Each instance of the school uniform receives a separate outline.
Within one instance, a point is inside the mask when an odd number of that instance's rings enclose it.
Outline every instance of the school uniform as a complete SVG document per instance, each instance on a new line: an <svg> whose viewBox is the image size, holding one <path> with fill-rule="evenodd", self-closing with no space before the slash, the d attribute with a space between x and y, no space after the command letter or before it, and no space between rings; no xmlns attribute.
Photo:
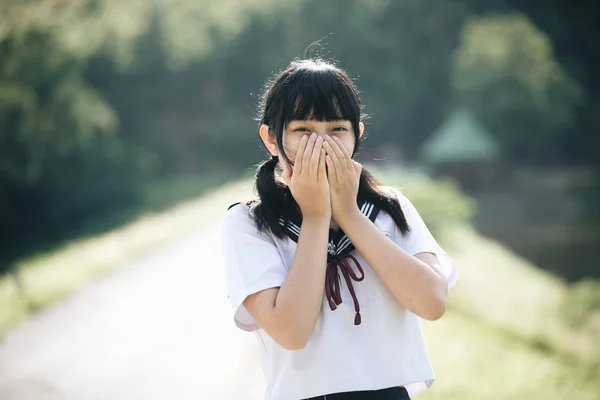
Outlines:
<svg viewBox="0 0 600 400"><path fill-rule="evenodd" d="M261 347L261 360L267 384L265 400L276 400L377 398L400 400L405 399L431 386L436 379L428 357L419 317L405 308L397 301L341 230L329 230L328 263L333 263L337 267L328 269L328 280L321 311L311 336L305 348L293 351L282 348L259 326L244 307L243 302L247 296L265 289L281 286L292 264L302 221L292 215L279 220L287 235L282 240L267 233L259 233L246 206L238 203L229 208L225 214L222 234L225 259L227 288L235 323L241 329L254 333ZM359 208L386 236L411 255L427 252L436 254L452 287L458 276L457 267L432 236L412 203L398 191L390 188L398 197L410 229L409 233L403 236L390 215L367 202L359 201ZM346 392L354 392L354 396L339 397Z"/></svg>

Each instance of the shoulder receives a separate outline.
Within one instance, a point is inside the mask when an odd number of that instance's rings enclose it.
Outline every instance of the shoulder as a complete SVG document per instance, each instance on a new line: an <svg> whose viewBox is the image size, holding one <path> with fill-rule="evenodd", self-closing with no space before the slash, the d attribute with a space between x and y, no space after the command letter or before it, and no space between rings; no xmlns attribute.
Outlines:
<svg viewBox="0 0 600 400"><path fill-rule="evenodd" d="M230 205L227 209L224 214L224 220L226 224L234 222L238 223L242 223L246 224L252 220L251 215L251 210L249 206L245 203L241 202L237 202Z"/></svg>
<svg viewBox="0 0 600 400"><path fill-rule="evenodd" d="M409 199L404 195L400 189L393 186L383 185L382 184L382 188L384 191L397 199L401 207L407 206L411 203Z"/></svg>
<svg viewBox="0 0 600 400"><path fill-rule="evenodd" d="M248 204L248 202L239 202L230 205L226 211L223 218L223 234L227 237L242 237L247 239L250 237L254 237L266 241L274 241L270 233L259 230L254 218L253 209L253 204Z"/></svg>
<svg viewBox="0 0 600 400"><path fill-rule="evenodd" d="M238 205L241 205L241 202L237 202L232 204L226 209L229 210L234 207Z"/></svg>
<svg viewBox="0 0 600 400"><path fill-rule="evenodd" d="M410 200L405 196L399 188L387 185L381 185L379 189L388 199L397 201L400 207L400 212L406 220L406 224L410 224L411 204ZM389 210L385 208L380 209L374 222L377 227L385 234L390 237L393 237L395 231L398 227L397 223L390 212L395 210Z"/></svg>
<svg viewBox="0 0 600 400"><path fill-rule="evenodd" d="M240 202L236 202L228 206L225 212L225 216L249 214L250 209L246 203Z"/></svg>

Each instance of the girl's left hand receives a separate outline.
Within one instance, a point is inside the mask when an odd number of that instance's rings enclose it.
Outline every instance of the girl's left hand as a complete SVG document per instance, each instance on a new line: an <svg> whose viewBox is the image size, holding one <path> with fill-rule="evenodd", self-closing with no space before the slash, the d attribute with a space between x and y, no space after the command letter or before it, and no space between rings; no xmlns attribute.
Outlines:
<svg viewBox="0 0 600 400"><path fill-rule="evenodd" d="M357 198L360 177L362 169L362 165L352 160L350 155L339 138L324 135L324 141L323 146L327 152L326 161L331 200L332 216L335 221L339 224L342 219L358 211Z"/></svg>

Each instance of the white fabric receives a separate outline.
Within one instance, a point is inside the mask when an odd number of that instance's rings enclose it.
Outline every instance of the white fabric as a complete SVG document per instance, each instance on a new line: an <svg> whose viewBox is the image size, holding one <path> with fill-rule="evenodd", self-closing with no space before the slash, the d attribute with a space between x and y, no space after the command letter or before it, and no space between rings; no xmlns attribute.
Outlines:
<svg viewBox="0 0 600 400"><path fill-rule="evenodd" d="M356 327L353 323L355 314L352 299L342 278L342 304L332 312L325 301L313 332L306 347L296 351L286 350L273 341L267 333L259 327L244 307L243 302L247 296L265 289L280 286L289 271L296 249L296 242L287 238L282 240L257 231L246 206L239 204L226 211L223 228L223 241L226 264L226 282L230 301L234 311L234 320L239 328L255 333L260 344L263 367L267 382L265 400L297 400L332 393L365 390L375 390L396 386L405 386L411 395L430 387L435 378L427 353L422 331L420 318L398 303L383 283L356 250L352 252L365 271L364 281L353 283L361 309L362 323ZM436 254L449 279L450 287L457 281L457 267L436 242L411 202L404 196L397 192L411 231L408 235L403 236L389 215L381 210L374 223L383 233L411 255L427 252Z"/></svg>

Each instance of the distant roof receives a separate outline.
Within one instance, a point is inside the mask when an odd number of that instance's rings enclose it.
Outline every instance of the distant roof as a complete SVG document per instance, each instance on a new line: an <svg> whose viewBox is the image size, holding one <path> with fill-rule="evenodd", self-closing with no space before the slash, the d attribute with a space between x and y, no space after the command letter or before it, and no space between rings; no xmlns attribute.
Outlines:
<svg viewBox="0 0 600 400"><path fill-rule="evenodd" d="M500 147L489 131L485 128L469 110L463 108L459 108L454 111L423 145L421 153L424 160L432 163L445 162L478 161L487 161L495 159L500 155Z"/></svg>

